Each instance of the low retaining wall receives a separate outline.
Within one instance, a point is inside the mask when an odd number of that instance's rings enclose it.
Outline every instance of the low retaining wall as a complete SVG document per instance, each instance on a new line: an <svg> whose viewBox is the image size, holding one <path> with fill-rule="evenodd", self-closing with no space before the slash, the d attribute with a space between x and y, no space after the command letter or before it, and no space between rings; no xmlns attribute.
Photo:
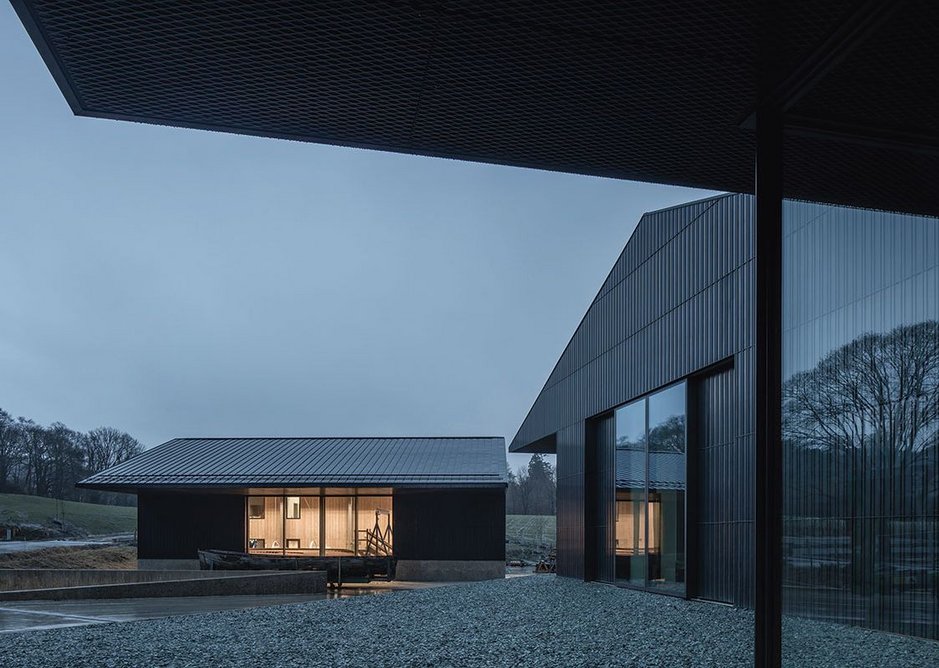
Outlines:
<svg viewBox="0 0 939 668"><path fill-rule="evenodd" d="M201 567L198 559L144 559L138 558L137 563L137 568L144 570L190 570L199 571Z"/></svg>
<svg viewBox="0 0 939 668"><path fill-rule="evenodd" d="M395 576L395 580L437 582L448 581L452 582L500 579L505 578L505 561L437 560L398 560Z"/></svg>
<svg viewBox="0 0 939 668"><path fill-rule="evenodd" d="M326 589L326 573L319 571L295 571L291 572L233 572L229 574L208 571L206 576L192 577L193 572L186 572L186 579L178 579L33 589L5 591L0 591L0 601L101 599L172 597L251 595L277 595L323 593Z"/></svg>
<svg viewBox="0 0 939 668"><path fill-rule="evenodd" d="M0 592L30 589L44 589L83 586L121 584L173 580L200 579L204 577L220 577L240 574L236 572L223 572L179 570L89 569L0 569Z"/></svg>

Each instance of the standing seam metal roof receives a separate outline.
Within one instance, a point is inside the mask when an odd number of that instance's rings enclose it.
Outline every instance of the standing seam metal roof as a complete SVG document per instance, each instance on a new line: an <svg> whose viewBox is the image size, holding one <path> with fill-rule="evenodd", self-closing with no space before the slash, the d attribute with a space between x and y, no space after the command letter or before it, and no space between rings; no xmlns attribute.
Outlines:
<svg viewBox="0 0 939 668"><path fill-rule="evenodd" d="M93 475L78 484L83 487L115 489L168 486L329 486L460 485L507 485L506 447L503 437L333 437L329 438L184 438L174 439L145 452L138 457Z"/></svg>

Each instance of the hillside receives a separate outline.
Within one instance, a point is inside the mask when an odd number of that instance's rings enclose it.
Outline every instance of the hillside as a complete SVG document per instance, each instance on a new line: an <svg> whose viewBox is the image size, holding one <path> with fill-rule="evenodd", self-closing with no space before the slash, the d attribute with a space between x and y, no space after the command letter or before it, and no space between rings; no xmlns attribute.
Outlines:
<svg viewBox="0 0 939 668"><path fill-rule="evenodd" d="M68 533L79 535L100 535L132 532L136 530L137 518L135 507L103 505L59 500L35 496L15 494L0 494L0 526L9 525L32 524L54 529L64 526L69 529Z"/></svg>

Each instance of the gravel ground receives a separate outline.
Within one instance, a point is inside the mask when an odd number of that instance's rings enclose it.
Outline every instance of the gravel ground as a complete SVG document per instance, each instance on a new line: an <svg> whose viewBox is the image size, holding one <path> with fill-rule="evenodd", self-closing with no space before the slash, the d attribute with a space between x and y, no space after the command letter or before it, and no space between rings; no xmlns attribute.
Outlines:
<svg viewBox="0 0 939 668"><path fill-rule="evenodd" d="M129 623L79 627L6 636L0 663L9 668L24 666L114 667L205 666L397 666L439 668L451 666L532 666L545 667L606 666L719 666L723 668L752 665L752 613L723 606L695 602L549 576L534 576L499 581L388 593L383 595L206 614ZM850 666L904 668L939 666L939 643L801 620L788 620L786 634L798 639L787 666Z"/></svg>

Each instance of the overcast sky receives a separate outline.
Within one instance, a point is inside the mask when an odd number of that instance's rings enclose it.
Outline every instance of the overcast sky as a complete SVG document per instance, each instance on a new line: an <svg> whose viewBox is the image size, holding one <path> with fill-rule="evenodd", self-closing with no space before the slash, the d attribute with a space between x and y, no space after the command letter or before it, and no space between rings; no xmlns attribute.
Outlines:
<svg viewBox="0 0 939 668"><path fill-rule="evenodd" d="M642 213L712 194L701 191L310 144L74 117L8 3L0 3L0 184L0 408L45 424L58 420L83 431L104 424L128 431L149 447L176 436L277 435L503 435L510 440Z"/></svg>

